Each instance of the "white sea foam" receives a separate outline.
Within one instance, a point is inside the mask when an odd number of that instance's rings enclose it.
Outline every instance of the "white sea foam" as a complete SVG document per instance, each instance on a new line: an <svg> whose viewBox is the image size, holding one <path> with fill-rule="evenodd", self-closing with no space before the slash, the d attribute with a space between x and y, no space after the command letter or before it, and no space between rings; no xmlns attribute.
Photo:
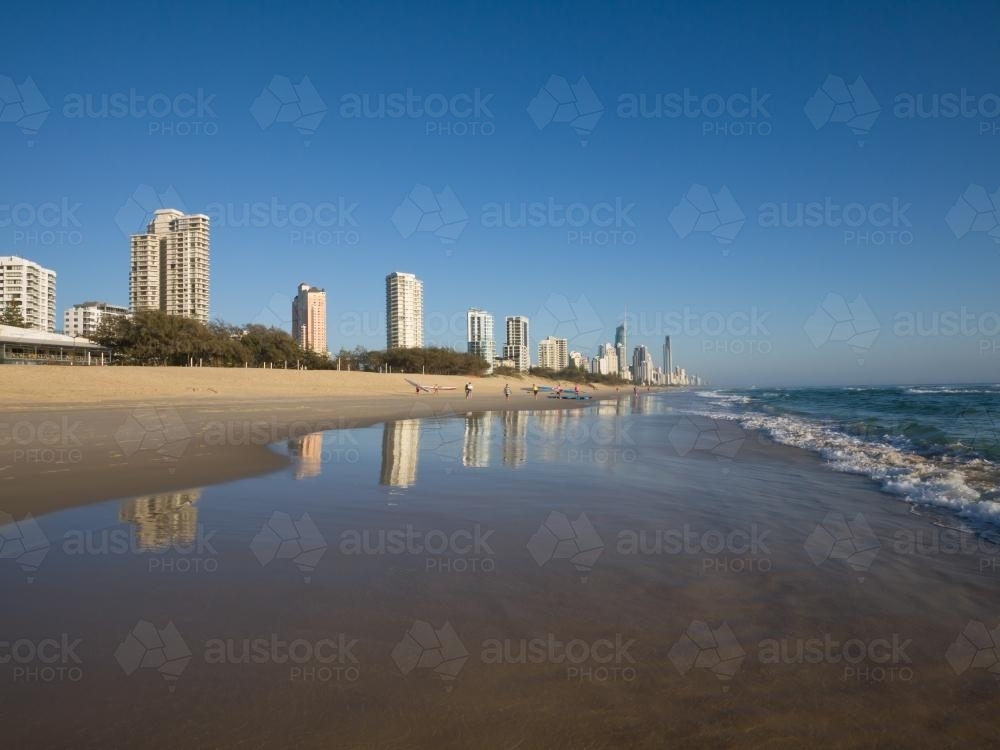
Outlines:
<svg viewBox="0 0 1000 750"><path fill-rule="evenodd" d="M885 436L856 437L816 422L797 417L768 415L751 412L740 414L707 409L698 414L714 419L738 420L744 429L760 431L778 443L814 451L830 463L835 470L863 475L877 481L885 491L900 496L914 505L947 508L964 518L1000 523L1000 502L984 498L984 494L993 497L1000 487L981 481L970 487L970 473L982 477L995 477L998 467L987 459L975 459L962 464L954 459L933 459L922 456L909 449L905 438Z"/></svg>

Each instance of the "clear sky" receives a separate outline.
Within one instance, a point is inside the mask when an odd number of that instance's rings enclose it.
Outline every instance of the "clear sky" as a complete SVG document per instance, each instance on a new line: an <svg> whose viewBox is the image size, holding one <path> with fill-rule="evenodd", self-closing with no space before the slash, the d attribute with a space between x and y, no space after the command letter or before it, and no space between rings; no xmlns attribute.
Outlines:
<svg viewBox="0 0 1000 750"><path fill-rule="evenodd" d="M498 317L520 313L533 318L532 340L557 332L586 354L611 337L625 307L634 315L630 343L647 343L660 365L663 334L673 333L674 362L722 384L998 381L1000 370L1000 244L988 233L1000 204L1000 100L995 3L586 3L180 3L23 3L6 8L0 94L0 253L26 256L58 271L58 311L88 298L128 304L129 242L152 201L212 215L212 315L234 323L288 320L287 301L301 280L328 289L330 347L384 347L384 276L397 269L424 279L426 341L463 345L465 308L481 306ZM947 320L964 310L967 323L951 336ZM796 227L797 205L821 206ZM549 204L574 207L572 227ZM909 96L928 116L905 116ZM527 226L516 226L522 204L529 204Z"/></svg>

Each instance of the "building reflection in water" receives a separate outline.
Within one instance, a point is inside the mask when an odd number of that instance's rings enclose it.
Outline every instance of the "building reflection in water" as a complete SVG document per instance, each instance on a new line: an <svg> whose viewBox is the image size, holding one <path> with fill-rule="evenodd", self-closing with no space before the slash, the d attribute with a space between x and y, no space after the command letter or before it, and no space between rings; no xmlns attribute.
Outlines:
<svg viewBox="0 0 1000 750"><path fill-rule="evenodd" d="M409 419L393 422L388 422L383 425L382 456L380 484L405 488L415 485L419 458L420 438L420 419Z"/></svg>
<svg viewBox="0 0 1000 750"><path fill-rule="evenodd" d="M462 462L464 466L475 468L485 468L489 466L490 460L490 444L492 432L493 412L483 412L481 413L471 413L466 416L462 454Z"/></svg>
<svg viewBox="0 0 1000 750"><path fill-rule="evenodd" d="M518 467L526 462L528 431L528 421L530 416L524 412L516 411L508 411L501 413L502 437L501 446L502 463L507 466Z"/></svg>
<svg viewBox="0 0 1000 750"><path fill-rule="evenodd" d="M322 472L323 444L323 433L312 433L299 438L289 439L287 444L290 455L296 459L296 466L295 479L300 480L319 476Z"/></svg>
<svg viewBox="0 0 1000 750"><path fill-rule="evenodd" d="M163 549L173 545L184 545L194 543L197 537L198 501L201 495L201 488L178 492L140 497L121 503L118 515L119 521L133 524L137 547L141 549Z"/></svg>

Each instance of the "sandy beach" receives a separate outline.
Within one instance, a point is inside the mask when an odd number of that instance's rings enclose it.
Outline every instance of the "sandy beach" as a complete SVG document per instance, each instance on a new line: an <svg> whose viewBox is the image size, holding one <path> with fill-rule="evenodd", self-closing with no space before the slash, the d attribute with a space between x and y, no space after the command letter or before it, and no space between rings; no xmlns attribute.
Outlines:
<svg viewBox="0 0 1000 750"><path fill-rule="evenodd" d="M0 368L0 390L13 396L0 408L0 482L5 497L3 510L16 515L31 512L38 515L84 503L222 482L266 473L288 465L288 460L268 448L271 444L322 430L356 428L388 420L451 416L475 409L574 409L583 402L534 397L522 390L537 381L524 378L437 376L320 371L219 369L215 368L55 367L8 366ZM610 386L584 386L581 391L597 399L623 396ZM428 385L452 386L457 390L416 394L408 379ZM474 384L473 399L464 399L463 386L470 381ZM160 443L184 444L176 456ZM509 401L502 393L507 382L513 391ZM557 381L537 380L540 385L557 385Z"/></svg>

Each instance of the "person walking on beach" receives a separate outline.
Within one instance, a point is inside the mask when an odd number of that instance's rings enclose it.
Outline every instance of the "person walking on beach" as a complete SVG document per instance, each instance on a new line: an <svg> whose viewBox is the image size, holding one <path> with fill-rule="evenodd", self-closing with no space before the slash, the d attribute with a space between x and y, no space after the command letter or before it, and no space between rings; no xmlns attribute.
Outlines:
<svg viewBox="0 0 1000 750"><path fill-rule="evenodd" d="M580 393L580 391L579 384L575 384L574 389L574 393L576 397L579 397Z"/></svg>
<svg viewBox="0 0 1000 750"><path fill-rule="evenodd" d="M638 387L636 386L634 386L633 391L633 395L637 397L638 395Z"/></svg>
<svg viewBox="0 0 1000 750"><path fill-rule="evenodd" d="M534 398L537 399L539 392L539 388L537 384L533 384L532 391Z"/></svg>
<svg viewBox="0 0 1000 750"><path fill-rule="evenodd" d="M473 387L471 380L465 384L465 397L467 400L471 398Z"/></svg>
<svg viewBox="0 0 1000 750"><path fill-rule="evenodd" d="M509 401L511 393L511 389L509 384L505 384L504 390L505 400Z"/></svg>

